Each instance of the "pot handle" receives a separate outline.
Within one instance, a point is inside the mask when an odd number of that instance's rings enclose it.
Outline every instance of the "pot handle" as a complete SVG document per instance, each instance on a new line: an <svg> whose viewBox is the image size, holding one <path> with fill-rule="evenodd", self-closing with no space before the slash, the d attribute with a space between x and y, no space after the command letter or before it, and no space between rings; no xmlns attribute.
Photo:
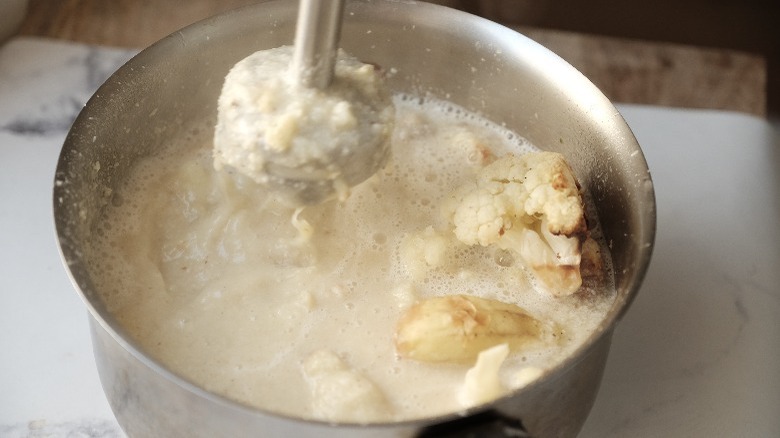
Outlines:
<svg viewBox="0 0 780 438"><path fill-rule="evenodd" d="M488 410L472 415L426 427L415 437L420 438L469 438L474 437L497 438L533 438L531 434L526 430L519 418L510 417L495 410Z"/></svg>

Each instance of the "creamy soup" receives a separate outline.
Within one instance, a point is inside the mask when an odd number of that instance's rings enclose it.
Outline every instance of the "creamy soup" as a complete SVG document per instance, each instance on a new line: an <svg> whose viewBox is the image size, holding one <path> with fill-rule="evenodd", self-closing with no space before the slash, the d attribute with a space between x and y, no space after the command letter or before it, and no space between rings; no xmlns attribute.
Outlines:
<svg viewBox="0 0 780 438"><path fill-rule="evenodd" d="M92 249L99 263L94 270L96 289L121 326L143 350L176 373L206 389L251 406L293 416L360 423L405 420L459 411L520 387L567 357L599 325L615 298L608 267L584 275L582 287L573 295L557 296L538 290L528 270L507 249L465 244L457 239L444 211L452 190L473 179L487 163L510 152L517 154L534 152L536 148L515 134L448 103L396 95L396 119L391 158L382 171L352 189L347 199L295 210L280 202L249 178L226 170L214 171L211 145L184 141L138 165L107 211ZM398 323L409 308L423 299L455 295L484 298L518 306L543 326L539 339L508 350L505 343L489 350L476 368L475 361L422 361L400 355L395 346ZM592 253L589 259L609 260L604 250ZM588 222L593 228L596 218L591 214ZM598 238L597 227L589 235Z"/></svg>

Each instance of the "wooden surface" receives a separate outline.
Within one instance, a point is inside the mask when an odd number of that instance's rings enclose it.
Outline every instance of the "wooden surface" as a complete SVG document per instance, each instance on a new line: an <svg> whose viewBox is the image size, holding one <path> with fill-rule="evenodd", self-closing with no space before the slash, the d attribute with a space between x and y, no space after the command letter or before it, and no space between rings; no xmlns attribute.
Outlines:
<svg viewBox="0 0 780 438"><path fill-rule="evenodd" d="M613 101L679 107L733 110L766 117L766 63L763 57L729 50L710 49L614 38L518 26L512 26L555 52L580 70ZM18 35L49 37L99 45L142 48L186 25L224 11L256 2L251 0L30 0L28 13ZM440 0L439 3L460 7L476 0Z"/></svg>

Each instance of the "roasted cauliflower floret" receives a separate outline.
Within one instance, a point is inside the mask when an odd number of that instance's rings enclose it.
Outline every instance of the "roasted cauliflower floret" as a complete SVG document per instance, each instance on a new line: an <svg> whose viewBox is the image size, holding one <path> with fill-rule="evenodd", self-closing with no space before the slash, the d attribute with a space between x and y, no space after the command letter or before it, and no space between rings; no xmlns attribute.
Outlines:
<svg viewBox="0 0 780 438"><path fill-rule="evenodd" d="M518 156L509 154L484 167L475 180L454 191L444 210L450 217L456 239L468 245L494 246L501 249L514 251L534 276L539 289L555 295L569 295L578 290L582 282L579 268L582 243L588 235L584 209L577 182L571 169L561 154L552 152L538 152Z"/></svg>
<svg viewBox="0 0 780 438"><path fill-rule="evenodd" d="M509 354L510 350L507 344L500 344L484 350L479 353L476 363L467 371L462 385L458 393L458 398L461 405L467 408L489 402L498 398L504 394L507 390L501 380L499 373L501 366Z"/></svg>

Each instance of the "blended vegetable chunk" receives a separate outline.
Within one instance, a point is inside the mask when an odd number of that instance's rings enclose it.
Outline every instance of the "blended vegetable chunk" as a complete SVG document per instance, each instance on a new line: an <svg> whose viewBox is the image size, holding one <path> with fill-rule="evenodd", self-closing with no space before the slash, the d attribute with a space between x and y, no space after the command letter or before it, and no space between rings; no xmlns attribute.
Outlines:
<svg viewBox="0 0 780 438"><path fill-rule="evenodd" d="M334 195L342 199L346 197L349 189L374 174L387 161L395 113L392 100L380 71L372 64L365 64L341 51L338 55L332 84L325 89L304 87L295 82L289 68L293 47L284 47L256 52L236 64L226 77L218 103L218 119L214 139L214 160L217 170L228 165L259 183L286 194L291 202L298 204L316 203Z"/></svg>

